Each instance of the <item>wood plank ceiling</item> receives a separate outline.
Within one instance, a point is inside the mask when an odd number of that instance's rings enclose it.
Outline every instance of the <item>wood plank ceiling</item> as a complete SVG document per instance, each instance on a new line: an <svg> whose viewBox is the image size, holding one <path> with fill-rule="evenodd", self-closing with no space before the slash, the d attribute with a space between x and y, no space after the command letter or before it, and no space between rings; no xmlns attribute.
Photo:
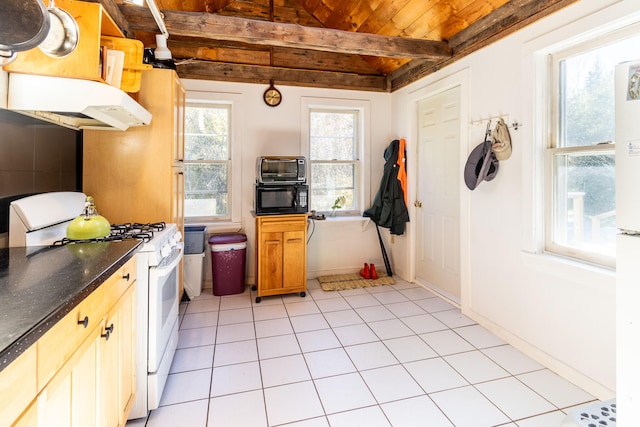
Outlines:
<svg viewBox="0 0 640 427"><path fill-rule="evenodd" d="M169 33L168 46L177 64L178 74L183 78L259 83L317 87L391 92L407 85L577 0L154 0L162 13ZM146 47L155 47L155 35L160 31L147 7L133 5L123 0L89 0L102 3L127 35L142 41Z"/></svg>

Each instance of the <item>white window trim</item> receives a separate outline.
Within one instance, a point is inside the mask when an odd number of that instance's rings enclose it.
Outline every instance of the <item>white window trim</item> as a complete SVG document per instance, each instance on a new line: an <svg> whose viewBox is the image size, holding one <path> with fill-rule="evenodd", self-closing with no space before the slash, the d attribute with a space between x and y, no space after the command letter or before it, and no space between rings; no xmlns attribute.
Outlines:
<svg viewBox="0 0 640 427"><path fill-rule="evenodd" d="M236 225L241 224L241 219L242 215L241 208L242 184L241 165L242 128L239 117L238 111L241 111L241 94L218 92L194 91L187 91L186 96L186 105L192 104L209 105L223 104L230 106L229 151L230 158L229 167L229 202L230 211L228 216L223 218L204 221L200 218L185 218L185 223L192 225L195 224L213 224L217 227L222 226L233 230L239 229Z"/></svg>
<svg viewBox="0 0 640 427"><path fill-rule="evenodd" d="M544 149L545 153L544 160L544 195L545 199L544 218L544 232L543 251L548 252L553 255L566 256L579 262L590 263L606 268L615 268L615 257L578 249L567 245L561 245L554 242L553 238L554 222L553 205L555 201L555 190L553 160L554 154L561 152L610 152L616 148L614 144L567 148L554 146L554 142L558 142L560 129L559 116L559 106L560 90L559 86L560 76L560 70L559 63L563 60L591 49L605 46L610 43L629 35L637 34L639 25L635 24L617 28L611 28L604 34L599 30L585 33L581 38L573 43L567 44L560 48L547 52L546 73L548 80L548 104L547 130L545 134Z"/></svg>
<svg viewBox="0 0 640 427"><path fill-rule="evenodd" d="M344 111L345 110L357 110L359 113L361 126L358 130L360 137L358 151L359 155L358 176L358 182L356 183L357 201L358 208L350 215L346 215L342 217L355 216L361 216L369 200L371 200L370 171L371 121L371 110L370 101L354 99L341 99L323 98L303 97L301 100L301 144L300 151L303 156L309 159L310 123L310 111L314 109Z"/></svg>
<svg viewBox="0 0 640 427"><path fill-rule="evenodd" d="M626 12L620 20L604 21L598 12L602 6L594 4L594 8L571 21L557 27L529 40L524 43L521 68L522 72L523 89L529 93L533 102L522 104L524 121L532 124L529 132L523 132L523 160L521 177L523 225L521 243L521 249L524 259L536 259L544 266L544 270L555 269L559 265L571 266L572 275L587 269L594 269L608 275L612 269L561 256L545 251L545 224L547 176L545 169L545 157L549 138L551 114L549 100L551 80L549 73L549 56L593 38L605 37L609 34L640 23L640 11L620 5Z"/></svg>

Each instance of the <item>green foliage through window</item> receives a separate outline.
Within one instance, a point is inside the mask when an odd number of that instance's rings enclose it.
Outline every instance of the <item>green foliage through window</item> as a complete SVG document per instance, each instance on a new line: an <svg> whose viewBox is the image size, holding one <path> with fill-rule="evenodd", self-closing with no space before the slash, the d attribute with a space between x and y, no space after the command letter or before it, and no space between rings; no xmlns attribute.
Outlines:
<svg viewBox="0 0 640 427"><path fill-rule="evenodd" d="M570 53L554 54L553 63L557 71L557 93L555 98L558 110L557 127L551 142L552 162L553 184L551 204L552 230L548 244L551 248L564 247L570 249L558 249L562 253L590 260L603 258L591 258L590 254L607 257L611 260L615 257L615 145L615 121L614 78L615 67L618 63L633 59L640 36L619 38L611 43L597 45L593 42L572 49ZM612 261L603 261L607 266Z"/></svg>
<svg viewBox="0 0 640 427"><path fill-rule="evenodd" d="M229 213L229 184L230 148L229 144L230 136L230 108L226 105L209 104L211 105L188 105L186 109L185 130L185 217L192 218L228 217Z"/></svg>
<svg viewBox="0 0 640 427"><path fill-rule="evenodd" d="M337 211L346 213L358 210L357 204L356 191L358 179L358 138L359 116L358 111L349 110L343 111L311 110L310 115L310 203L311 209L320 212L331 212L336 198L345 197L345 204Z"/></svg>

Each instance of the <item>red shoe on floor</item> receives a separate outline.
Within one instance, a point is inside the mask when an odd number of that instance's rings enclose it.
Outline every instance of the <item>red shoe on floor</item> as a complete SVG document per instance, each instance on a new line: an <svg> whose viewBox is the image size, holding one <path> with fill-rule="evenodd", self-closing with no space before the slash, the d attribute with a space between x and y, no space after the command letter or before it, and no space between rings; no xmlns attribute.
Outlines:
<svg viewBox="0 0 640 427"><path fill-rule="evenodd" d="M366 262L363 269L361 269L359 274L364 278L366 279L370 279L371 275L370 271L369 266Z"/></svg>
<svg viewBox="0 0 640 427"><path fill-rule="evenodd" d="M370 269L370 277L373 281L374 280L378 279L378 276L376 271L375 266L374 264L371 264Z"/></svg>

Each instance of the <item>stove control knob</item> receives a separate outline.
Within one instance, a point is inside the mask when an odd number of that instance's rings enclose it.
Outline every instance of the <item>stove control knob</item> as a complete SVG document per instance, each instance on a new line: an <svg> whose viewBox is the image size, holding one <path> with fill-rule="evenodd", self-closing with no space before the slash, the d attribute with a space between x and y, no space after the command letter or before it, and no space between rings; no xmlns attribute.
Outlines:
<svg viewBox="0 0 640 427"><path fill-rule="evenodd" d="M161 249L161 255L164 259L165 258L171 254L171 245L168 243L167 243L163 245Z"/></svg>

